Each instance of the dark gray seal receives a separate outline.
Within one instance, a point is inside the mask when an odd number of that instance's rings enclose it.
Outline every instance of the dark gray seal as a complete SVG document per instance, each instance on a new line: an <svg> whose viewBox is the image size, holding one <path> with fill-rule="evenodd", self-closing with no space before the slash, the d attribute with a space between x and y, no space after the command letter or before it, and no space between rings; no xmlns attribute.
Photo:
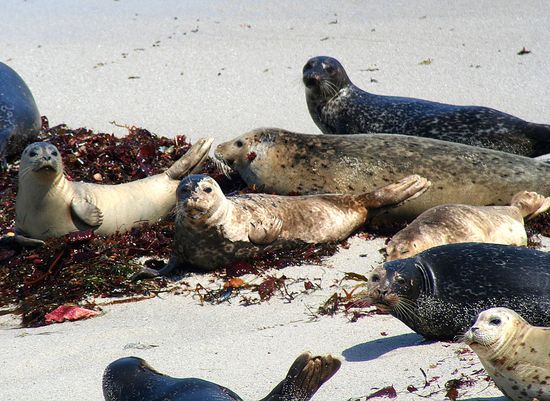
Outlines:
<svg viewBox="0 0 550 401"><path fill-rule="evenodd" d="M173 378L162 374L154 370L142 359L135 357L126 357L114 361L106 368L103 378L103 392L105 401L243 401L236 393L218 384L197 378ZM308 401L322 385L334 375L341 366L341 362L330 355L313 357L310 353L303 353L295 361L291 367L285 379L276 386L262 401Z"/></svg>
<svg viewBox="0 0 550 401"><path fill-rule="evenodd" d="M369 281L366 291L356 296L395 316L413 330L429 339L448 340L465 333L480 312L493 307L506 307L514 310L531 324L539 326L550 326L550 253L533 250L528 248L495 244L463 243L435 247L410 258L387 262L372 271L367 277Z"/></svg>
<svg viewBox="0 0 550 401"><path fill-rule="evenodd" d="M358 193L369 192L413 174L427 178L432 184L431 188L422 196L395 208L372 213L370 217L376 220L412 220L421 213L435 206L453 203L472 205L506 205L515 194L521 191L533 191L545 196L550 196L550 165L517 155L455 143L410 136L386 134L352 135L339 136L329 135L306 135L273 128L265 128L251 131L216 147L215 156L220 162L236 170L247 184L262 192L281 194Z"/></svg>
<svg viewBox="0 0 550 401"><path fill-rule="evenodd" d="M388 133L419 136L478 146L531 157L542 155L550 152L550 125L530 123L514 116L487 107L450 105L419 99L371 94L360 89L352 83L342 65L335 58L319 56L310 59L303 68L303 81L306 87L306 99L309 111L314 121L324 134Z"/></svg>
<svg viewBox="0 0 550 401"><path fill-rule="evenodd" d="M0 63L0 168L5 167L8 158L20 154L26 145L34 140L41 127L41 118L34 99L28 87L23 80L15 71L5 64Z"/></svg>

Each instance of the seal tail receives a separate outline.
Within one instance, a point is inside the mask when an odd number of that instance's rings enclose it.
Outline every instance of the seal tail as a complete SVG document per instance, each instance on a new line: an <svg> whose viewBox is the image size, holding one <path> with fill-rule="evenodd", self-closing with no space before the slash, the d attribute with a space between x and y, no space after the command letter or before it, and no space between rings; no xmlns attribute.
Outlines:
<svg viewBox="0 0 550 401"><path fill-rule="evenodd" d="M550 125L532 123L528 123L527 127L526 136L531 139L535 142L535 148L532 156L536 157L550 153Z"/></svg>
<svg viewBox="0 0 550 401"><path fill-rule="evenodd" d="M285 379L275 387L271 393L260 401L308 401L324 383L330 379L339 369L341 365L340 360L328 354L324 356L313 356L308 351L300 355L294 362L289 370Z"/></svg>
<svg viewBox="0 0 550 401"><path fill-rule="evenodd" d="M547 198L535 192L522 191L514 195L510 203L510 205L518 208L521 214L525 220L529 220L550 209L550 198Z"/></svg>
<svg viewBox="0 0 550 401"><path fill-rule="evenodd" d="M364 205L367 209L374 208L378 208L386 206L396 206L405 202L416 198L424 193L431 186L431 182L425 178L418 175L410 175L395 183L390 184L371 192L361 194L356 196L356 199Z"/></svg>
<svg viewBox="0 0 550 401"><path fill-rule="evenodd" d="M208 153L213 142L213 138L202 139L202 138L194 144L188 151L167 170L165 172L170 179L178 180L182 178L183 176L197 172L208 156Z"/></svg>

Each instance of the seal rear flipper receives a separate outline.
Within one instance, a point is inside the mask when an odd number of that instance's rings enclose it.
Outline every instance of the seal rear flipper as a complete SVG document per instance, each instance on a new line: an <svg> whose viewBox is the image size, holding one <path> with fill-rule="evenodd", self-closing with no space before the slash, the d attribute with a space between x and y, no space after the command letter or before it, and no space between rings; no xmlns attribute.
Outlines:
<svg viewBox="0 0 550 401"><path fill-rule="evenodd" d="M283 220L278 217L266 223L262 222L251 222L249 230L248 235L250 242L255 244L262 245L267 245L273 243L279 236L282 230Z"/></svg>
<svg viewBox="0 0 550 401"><path fill-rule="evenodd" d="M259 401L308 401L315 394L317 390L337 372L341 365L340 360L334 358L329 354L322 356L312 356L310 352L305 352L296 359L287 374L286 378L273 389L269 395Z"/></svg>
<svg viewBox="0 0 550 401"><path fill-rule="evenodd" d="M514 195L510 203L510 205L518 208L521 214L525 220L529 220L550 209L550 198L547 198L535 192L523 191Z"/></svg>
<svg viewBox="0 0 550 401"><path fill-rule="evenodd" d="M385 206L394 206L413 199L421 195L431 186L431 182L424 178L418 175L409 175L396 183L390 184L383 187L372 192L357 195L357 199L364 204L367 209L384 207Z"/></svg>
<svg viewBox="0 0 550 401"><path fill-rule="evenodd" d="M71 210L73 214L85 223L92 227L98 227L102 224L103 220L103 214L101 210L89 200L84 198L76 197L71 200Z"/></svg>
<svg viewBox="0 0 550 401"><path fill-rule="evenodd" d="M207 139L201 139L194 144L190 149L167 170L165 172L170 179L181 179L183 176L197 172L208 156L208 153L213 142L213 138L209 138Z"/></svg>
<svg viewBox="0 0 550 401"><path fill-rule="evenodd" d="M148 279L158 277L160 276L165 277L169 275L173 270L179 266L178 260L175 256L171 256L167 264L162 268L158 270L153 269L148 267L143 267L137 272L133 274L130 278L131 281L136 281L144 279Z"/></svg>
<svg viewBox="0 0 550 401"><path fill-rule="evenodd" d="M535 141L533 153L533 157L546 155L550 153L550 125L531 123L527 123L526 136Z"/></svg>
<svg viewBox="0 0 550 401"><path fill-rule="evenodd" d="M0 238L0 248L6 248L11 249L19 247L26 248L33 248L45 245L45 242L41 240L32 238L27 236L19 230L16 230L16 235L5 235Z"/></svg>

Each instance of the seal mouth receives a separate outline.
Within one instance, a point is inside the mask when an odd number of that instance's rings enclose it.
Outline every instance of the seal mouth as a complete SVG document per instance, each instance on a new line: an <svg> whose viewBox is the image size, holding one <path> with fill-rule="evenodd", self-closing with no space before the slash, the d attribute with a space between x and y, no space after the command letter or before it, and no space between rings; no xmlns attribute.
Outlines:
<svg viewBox="0 0 550 401"><path fill-rule="evenodd" d="M320 81L318 77L314 76L304 76L303 78L303 82L306 87L309 88L315 87L318 86Z"/></svg>
<svg viewBox="0 0 550 401"><path fill-rule="evenodd" d="M56 172L56 171L55 167L51 164L44 164L33 168L33 172L45 172L49 173Z"/></svg>

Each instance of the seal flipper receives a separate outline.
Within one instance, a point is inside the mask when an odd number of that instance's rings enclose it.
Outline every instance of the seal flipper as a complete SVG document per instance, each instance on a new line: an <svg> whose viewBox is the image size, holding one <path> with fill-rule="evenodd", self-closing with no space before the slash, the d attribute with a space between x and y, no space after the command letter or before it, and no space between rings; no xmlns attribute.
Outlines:
<svg viewBox="0 0 550 401"><path fill-rule="evenodd" d="M529 220L550 209L550 198L547 198L535 192L523 191L514 195L511 200L510 205L518 208L521 214L525 220Z"/></svg>
<svg viewBox="0 0 550 401"><path fill-rule="evenodd" d="M259 401L308 401L322 385L328 380L337 372L341 365L340 360L333 358L330 354L323 356L317 356L313 357L311 353L307 352L300 355L295 361L289 370L285 379L280 383L264 398Z"/></svg>
<svg viewBox="0 0 550 401"><path fill-rule="evenodd" d="M137 272L133 274L130 278L131 281L135 281L145 279L153 278L161 276L168 276L175 268L179 266L178 260L175 256L171 256L167 264L162 268L158 270L153 269L148 267L143 267Z"/></svg>
<svg viewBox="0 0 550 401"><path fill-rule="evenodd" d="M201 139L194 144L190 149L167 170L165 172L170 179L178 180L182 178L183 176L197 172L208 156L208 153L213 142L213 138L209 138L207 139Z"/></svg>
<svg viewBox="0 0 550 401"><path fill-rule="evenodd" d="M77 217L85 223L92 227L98 227L102 224L103 220L103 214L101 210L89 200L84 198L78 197L74 197L71 202L71 210L74 214Z"/></svg>
<svg viewBox="0 0 550 401"><path fill-rule="evenodd" d="M534 146L534 156L542 156L550 153L550 125L532 123L527 123L527 128L526 136L535 141Z"/></svg>
<svg viewBox="0 0 550 401"><path fill-rule="evenodd" d="M399 204L413 199L421 195L431 186L431 182L424 178L418 175L409 175L396 183L390 184L369 193L361 194L356 196L359 201L364 204L367 209L384 207L385 206L395 206Z"/></svg>
<svg viewBox="0 0 550 401"><path fill-rule="evenodd" d="M16 233L15 235L5 235L0 238L0 247L5 248L11 249L19 247L26 248L33 248L45 245L45 242L41 240L29 237L19 229L15 229Z"/></svg>
<svg viewBox="0 0 550 401"><path fill-rule="evenodd" d="M276 240L279 236L282 230L283 220L277 217L275 219L267 223L261 222L251 222L249 231L248 235L250 242L256 244L261 245L265 245L270 244Z"/></svg>

